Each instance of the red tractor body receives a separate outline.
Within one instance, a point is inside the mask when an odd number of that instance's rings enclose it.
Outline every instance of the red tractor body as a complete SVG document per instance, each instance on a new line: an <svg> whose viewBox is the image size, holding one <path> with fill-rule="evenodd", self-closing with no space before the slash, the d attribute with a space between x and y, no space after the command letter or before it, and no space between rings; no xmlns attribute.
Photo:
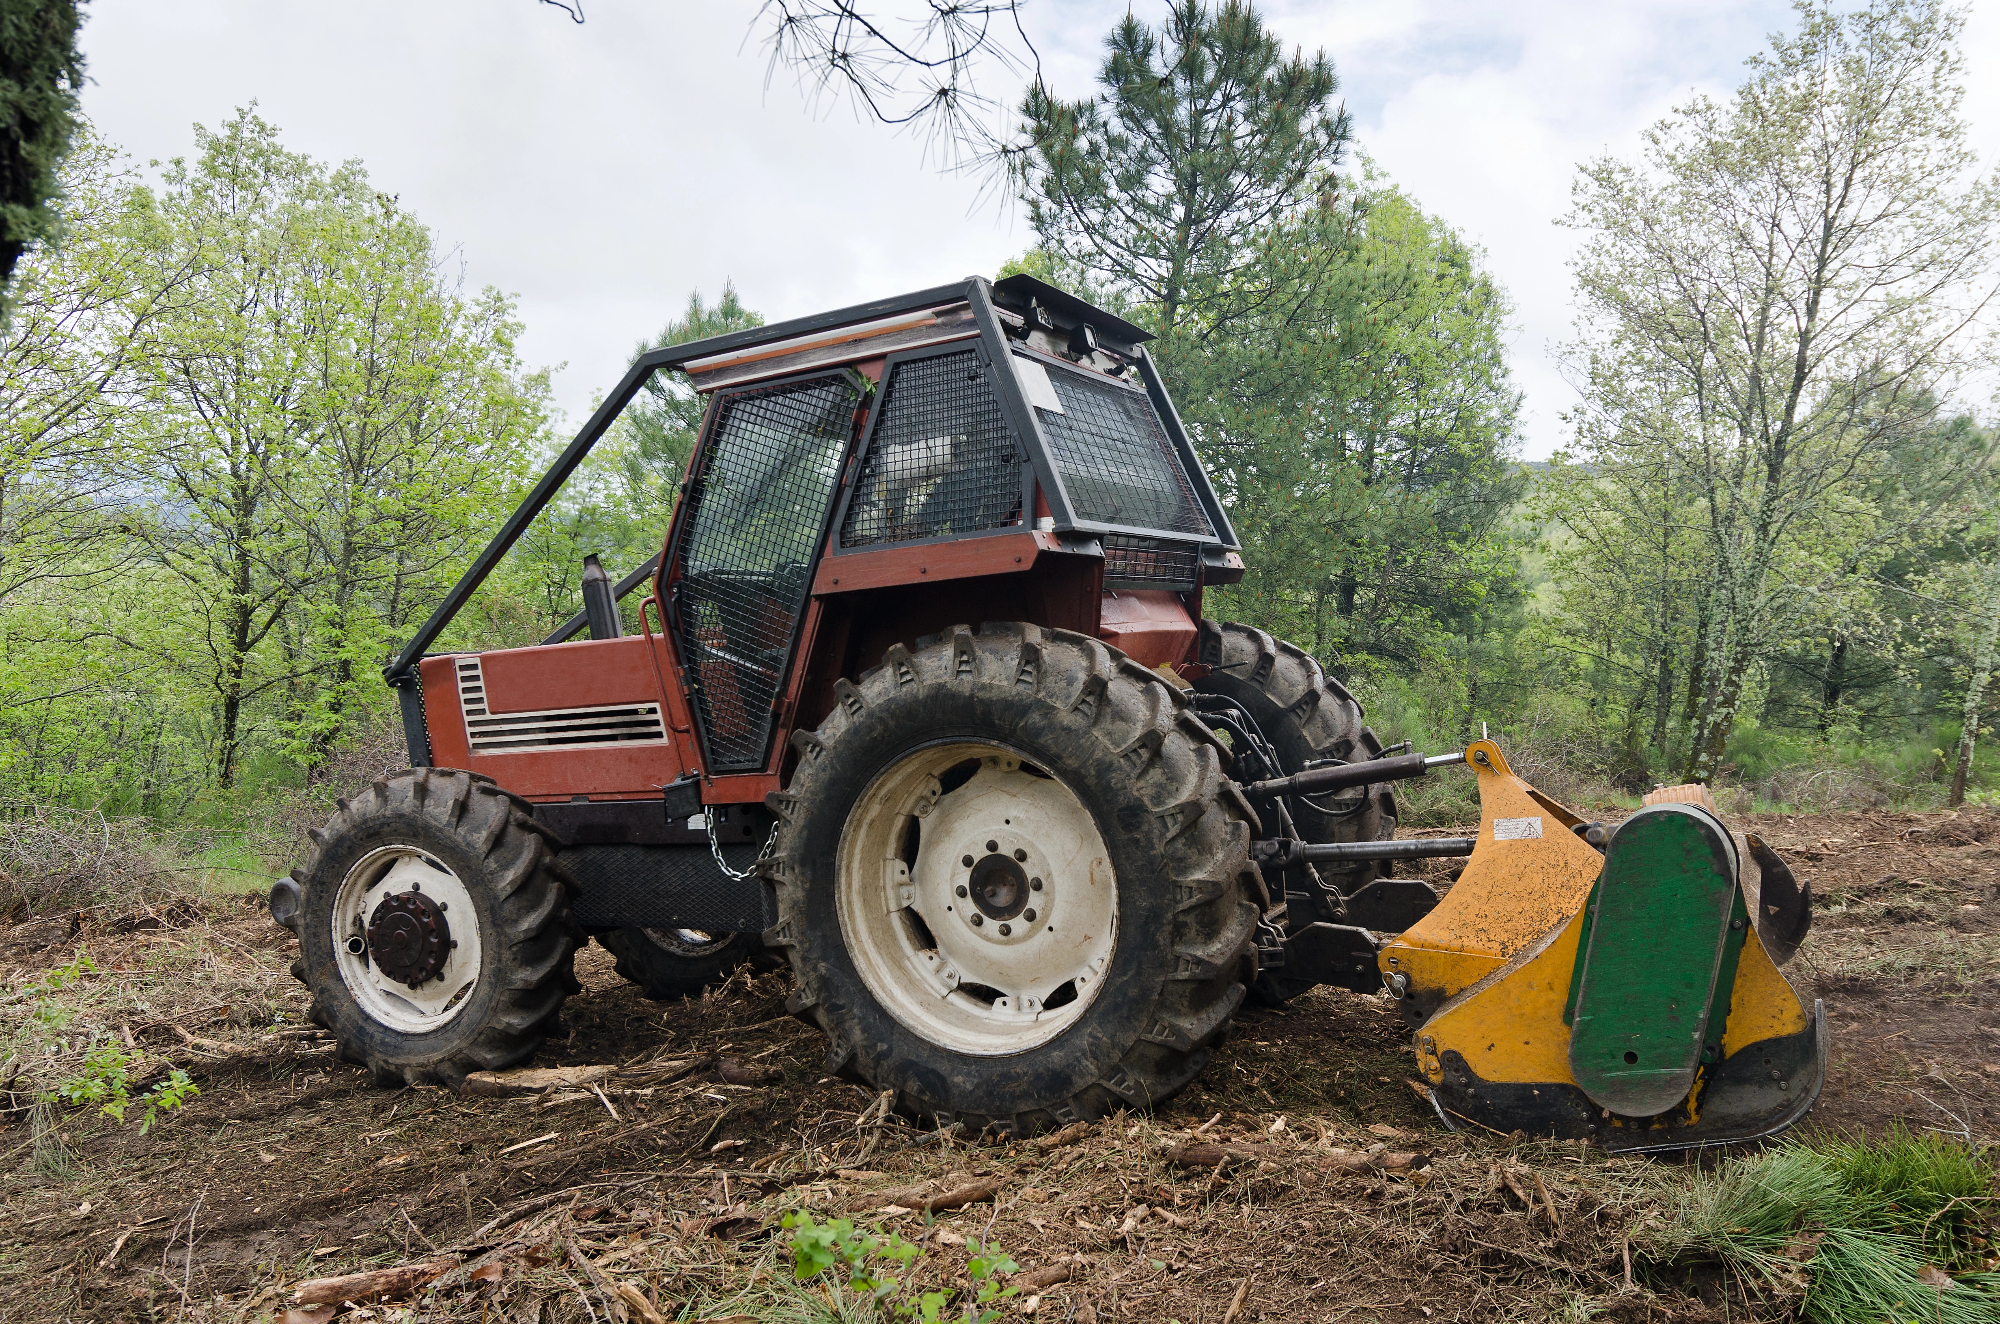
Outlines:
<svg viewBox="0 0 2000 1324"><path fill-rule="evenodd" d="M455 611L559 483L656 374L679 370L708 399L702 427L659 559L619 587L649 587L638 634L570 641L585 615L539 646L417 658L449 618L444 607L404 657L419 664L420 686L401 658L389 678L404 687L414 763L477 772L533 804L580 885L576 916L586 927L676 924L705 931L763 929L775 913L758 883L697 867L706 856L746 864L769 824L761 804L785 782L792 732L817 727L837 701L837 685L877 665L887 649L968 621L1022 621L1096 637L1147 667L1196 676L1202 587L1242 577L1235 537L1143 347L1148 333L1031 278L979 280L646 354L446 604Z"/></svg>

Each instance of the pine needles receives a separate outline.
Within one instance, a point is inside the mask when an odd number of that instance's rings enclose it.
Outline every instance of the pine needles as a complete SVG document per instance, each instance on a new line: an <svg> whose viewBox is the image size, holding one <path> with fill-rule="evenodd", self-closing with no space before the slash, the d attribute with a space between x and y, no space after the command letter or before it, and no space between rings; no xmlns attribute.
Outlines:
<svg viewBox="0 0 2000 1324"><path fill-rule="evenodd" d="M1981 1154L1946 1139L1897 1131L1878 1144L1846 1140L1795 1142L1724 1162L1677 1194L1670 1217L1653 1229L1640 1249L1660 1266L1716 1259L1775 1299L1797 1298L1800 1317L1815 1324L1877 1324L1919 1320L1937 1324L1990 1324L2000 1317L2000 1273L1993 1272L1993 1234L2000 1193L1991 1165Z"/></svg>

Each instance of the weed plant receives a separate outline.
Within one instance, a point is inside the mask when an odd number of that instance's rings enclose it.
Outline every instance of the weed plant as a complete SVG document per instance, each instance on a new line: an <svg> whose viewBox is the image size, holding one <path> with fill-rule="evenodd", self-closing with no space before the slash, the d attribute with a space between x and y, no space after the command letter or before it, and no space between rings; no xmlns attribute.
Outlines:
<svg viewBox="0 0 2000 1324"><path fill-rule="evenodd" d="M1994 1272L1993 1230L2000 1194L1989 1159L1962 1144L1898 1130L1879 1143L1827 1138L1783 1144L1754 1155L1729 1159L1669 1197L1671 1212L1639 1249L1658 1267L1717 1260L1776 1298L1796 1298L1800 1317L1815 1324L1874 1324L1930 1321L1934 1324L1990 1324L2000 1317L2000 1273Z"/></svg>

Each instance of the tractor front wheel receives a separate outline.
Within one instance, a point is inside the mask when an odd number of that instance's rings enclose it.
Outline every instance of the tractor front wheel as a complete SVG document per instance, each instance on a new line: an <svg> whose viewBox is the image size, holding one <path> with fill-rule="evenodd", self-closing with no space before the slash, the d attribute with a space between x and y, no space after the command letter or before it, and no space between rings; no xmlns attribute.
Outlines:
<svg viewBox="0 0 2000 1324"><path fill-rule="evenodd" d="M420 768L385 777L341 807L325 829L310 833L314 848L308 864L273 889L272 916L297 934L301 952L291 971L312 991L311 1019L335 1034L343 1059L367 1067L377 1084L460 1084L469 1071L509 1067L529 1057L553 1028L565 997L578 989L571 969L577 936L570 915L570 886L557 869L547 841L520 802L486 779L462 771Z"/></svg>
<svg viewBox="0 0 2000 1324"><path fill-rule="evenodd" d="M816 732L796 735L797 765L787 790L768 798L781 826L763 873L776 887L780 921L770 938L788 950L798 982L792 1007L827 1033L830 1069L893 1096L903 1112L941 1124L1018 1134L1169 1098L1202 1068L1242 997L1264 888L1247 856L1252 812L1225 775L1216 739L1160 677L1087 636L1011 623L953 630L889 652L858 684L839 682L835 710Z"/></svg>
<svg viewBox="0 0 2000 1324"><path fill-rule="evenodd" d="M758 934L714 933L683 928L625 927L598 934L597 941L614 956L616 973L639 988L647 998L660 1002L697 995L718 983L761 952L762 944Z"/></svg>

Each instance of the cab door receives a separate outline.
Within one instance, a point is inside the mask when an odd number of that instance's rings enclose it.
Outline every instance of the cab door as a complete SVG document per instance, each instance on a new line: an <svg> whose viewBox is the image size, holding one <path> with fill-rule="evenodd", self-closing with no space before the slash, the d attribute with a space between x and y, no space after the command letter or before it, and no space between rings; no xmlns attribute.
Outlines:
<svg viewBox="0 0 2000 1324"><path fill-rule="evenodd" d="M867 382L851 371L833 369L719 392L710 409L662 574L669 633L680 664L707 771L711 776L764 770L808 597Z"/></svg>

